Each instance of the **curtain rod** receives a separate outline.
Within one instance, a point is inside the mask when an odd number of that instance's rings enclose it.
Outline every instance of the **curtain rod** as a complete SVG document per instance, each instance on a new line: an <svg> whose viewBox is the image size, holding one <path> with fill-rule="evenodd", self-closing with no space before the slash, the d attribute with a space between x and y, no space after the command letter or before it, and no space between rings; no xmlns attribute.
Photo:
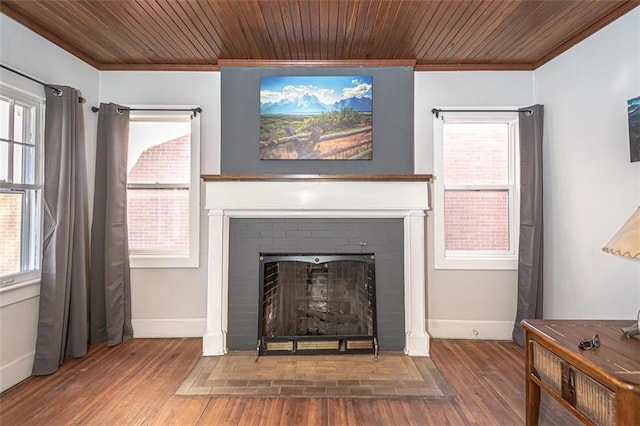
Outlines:
<svg viewBox="0 0 640 426"><path fill-rule="evenodd" d="M202 113L202 107L179 109L181 108L136 108L120 107L122 108L117 108L117 112L128 111L154 111L158 112L167 111L192 111L194 118L198 113ZM98 112L101 108L93 106L91 109L94 112Z"/></svg>
<svg viewBox="0 0 640 426"><path fill-rule="evenodd" d="M503 109L499 110L495 109L494 110L490 109L475 109L465 110L461 109L449 110L443 109L433 108L431 112L435 115L436 118L439 118L440 113L445 112L502 112L525 112L529 115L533 113L532 109L511 110Z"/></svg>
<svg viewBox="0 0 640 426"><path fill-rule="evenodd" d="M0 68L1 67L9 71L19 75L27 79L44 86L47 86L47 84L30 76L2 64L0 64Z"/></svg>
<svg viewBox="0 0 640 426"><path fill-rule="evenodd" d="M63 92L61 90L47 83L41 81L21 72L14 69L3 64L0 64L0 67L5 69L20 76L43 86L52 88L56 96L60 96ZM77 98L80 103L84 103L85 99L81 96Z"/></svg>

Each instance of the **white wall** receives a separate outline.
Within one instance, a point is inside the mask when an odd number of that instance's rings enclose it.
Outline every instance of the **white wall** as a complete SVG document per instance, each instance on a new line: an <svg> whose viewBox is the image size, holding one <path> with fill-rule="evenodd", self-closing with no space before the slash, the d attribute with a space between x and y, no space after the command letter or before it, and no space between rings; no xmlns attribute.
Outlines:
<svg viewBox="0 0 640 426"><path fill-rule="evenodd" d="M640 96L640 7L632 11L534 72L536 101L545 105L544 190L545 250L544 280L545 284L544 316L548 318L634 318L640 305L640 262L603 253L601 249L640 204L640 162L630 163L626 100Z"/></svg>
<svg viewBox="0 0 640 426"><path fill-rule="evenodd" d="M0 16L0 59L1 63L39 80L48 83L72 86L80 90L87 101L84 105L85 131L87 146L88 175L89 187L93 187L93 169L95 161L95 119L89 108L98 100L99 72L95 69L47 41L1 13ZM0 292L0 392L30 376L34 357L39 297L39 282L19 289ZM42 88L4 69L0 69L2 80L21 87L36 90L42 90Z"/></svg>
<svg viewBox="0 0 640 426"><path fill-rule="evenodd" d="M202 208L201 215L199 268L132 269L131 279L132 299L132 320L135 337L152 337L203 336L206 327L207 219L206 211ZM126 106L135 105L198 105L202 108L201 123L201 174L219 173L220 138L220 76L218 72L115 72L101 72L100 87L100 102L112 102ZM201 192L201 205L204 206L204 194Z"/></svg>
<svg viewBox="0 0 640 426"><path fill-rule="evenodd" d="M517 271L434 270L433 218L430 214L427 220L428 278L428 331L434 337L482 339L510 339L514 321L516 306ZM417 173L433 173L433 117L431 111L433 107L474 106L504 106L523 107L533 104L533 72L416 72L415 77L415 156Z"/></svg>

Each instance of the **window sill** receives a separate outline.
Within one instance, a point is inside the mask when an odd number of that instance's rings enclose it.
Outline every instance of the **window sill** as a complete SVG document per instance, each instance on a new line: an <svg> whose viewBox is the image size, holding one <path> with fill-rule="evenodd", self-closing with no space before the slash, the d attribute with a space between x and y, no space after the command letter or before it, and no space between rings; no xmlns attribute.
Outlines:
<svg viewBox="0 0 640 426"><path fill-rule="evenodd" d="M518 257L500 258L440 258L436 257L434 264L434 269L451 270L518 270Z"/></svg>
<svg viewBox="0 0 640 426"><path fill-rule="evenodd" d="M199 268L199 262L198 255L196 254L190 256L168 255L129 255L130 262L130 266L132 269L173 268L179 269L180 268Z"/></svg>
<svg viewBox="0 0 640 426"><path fill-rule="evenodd" d="M0 289L0 308L39 296L40 294L40 277L25 281L1 288Z"/></svg>

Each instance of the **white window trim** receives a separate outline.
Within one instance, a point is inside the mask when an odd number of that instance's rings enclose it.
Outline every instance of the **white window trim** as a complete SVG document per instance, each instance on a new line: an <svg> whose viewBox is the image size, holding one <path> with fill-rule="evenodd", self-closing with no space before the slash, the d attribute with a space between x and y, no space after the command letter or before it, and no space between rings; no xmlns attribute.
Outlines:
<svg viewBox="0 0 640 426"><path fill-rule="evenodd" d="M445 250L444 186L443 171L443 129L444 119L433 117L434 181L433 187L434 247L434 269L484 270L517 270L518 266L519 205L520 195L520 188L519 175L516 171L519 163L519 149L517 113L507 111L517 110L517 107L437 107L441 109L452 110L479 111L466 113L461 112L447 113L442 114L455 114L456 120L481 122L485 120L491 122L503 118L511 123L511 137L513 141L513 146L509 153L509 162L515 166L510 168L509 173L510 185L492 186L483 187L489 189L506 189L510 191L509 202L510 243L511 250L507 251L497 251L489 250L481 251ZM505 116L501 117L501 113L482 113L485 109L498 110L505 110ZM465 185L448 186L448 190L465 189Z"/></svg>
<svg viewBox="0 0 640 426"><path fill-rule="evenodd" d="M15 298L22 300L31 296L24 291L37 285L38 289L41 276L42 256L42 238L43 216L42 212L43 198L43 176L44 170L43 151L45 108L45 102L44 89L41 85L28 81L22 77L18 77L11 74L3 73L0 83L0 93L19 101L36 106L35 143L35 176L36 184L26 186L37 191L36 202L38 209L39 222L35 231L37 235L36 239L29 238L30 249L36 256L36 268L28 271L5 275L0 278L0 294L14 294L11 303L13 303ZM0 306L6 306L3 296Z"/></svg>
<svg viewBox="0 0 640 426"><path fill-rule="evenodd" d="M187 254L159 250L150 252L137 251L129 254L130 268L199 268L200 242L200 137L201 127L199 113L191 121L190 183L189 194L189 250ZM139 117L167 117L176 116L176 111L158 112L131 111L129 119ZM136 105L129 108L136 109L190 109L199 107L191 105ZM188 112L178 114L184 116Z"/></svg>

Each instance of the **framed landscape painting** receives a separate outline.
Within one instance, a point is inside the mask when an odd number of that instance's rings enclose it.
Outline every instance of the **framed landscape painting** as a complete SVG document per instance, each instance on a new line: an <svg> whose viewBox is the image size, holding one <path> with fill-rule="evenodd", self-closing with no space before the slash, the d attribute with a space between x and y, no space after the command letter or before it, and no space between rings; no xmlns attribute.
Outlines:
<svg viewBox="0 0 640 426"><path fill-rule="evenodd" d="M260 160L371 160L373 148L373 81L372 76L265 76L261 78L260 95Z"/></svg>
<svg viewBox="0 0 640 426"><path fill-rule="evenodd" d="M629 132L630 154L631 163L640 161L640 96L632 99L628 100L628 118Z"/></svg>

